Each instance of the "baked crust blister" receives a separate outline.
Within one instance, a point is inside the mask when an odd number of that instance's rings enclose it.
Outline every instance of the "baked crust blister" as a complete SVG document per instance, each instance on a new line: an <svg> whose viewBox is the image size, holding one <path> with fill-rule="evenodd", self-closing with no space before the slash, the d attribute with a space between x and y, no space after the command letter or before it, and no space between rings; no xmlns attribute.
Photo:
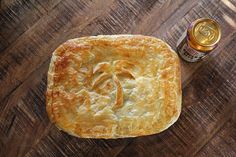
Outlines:
<svg viewBox="0 0 236 157"><path fill-rule="evenodd" d="M53 53L48 74L47 103L47 111L51 121L59 128L72 135L85 138L120 138L154 134L163 131L173 124L178 118L180 114L182 97L181 91L180 68L180 64L177 54L164 42L157 38L139 35L100 35L78 38L69 40L58 47Z"/></svg>

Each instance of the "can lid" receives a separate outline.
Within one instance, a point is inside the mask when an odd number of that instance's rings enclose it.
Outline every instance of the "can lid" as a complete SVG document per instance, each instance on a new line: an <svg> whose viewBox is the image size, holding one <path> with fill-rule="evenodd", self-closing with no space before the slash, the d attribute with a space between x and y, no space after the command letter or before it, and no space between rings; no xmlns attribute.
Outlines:
<svg viewBox="0 0 236 157"><path fill-rule="evenodd" d="M188 29L188 35L190 43L190 45L197 49L198 50L203 51L207 51L212 50L219 41L221 37L221 30L219 24L215 21L211 19L207 18L202 18L193 22Z"/></svg>

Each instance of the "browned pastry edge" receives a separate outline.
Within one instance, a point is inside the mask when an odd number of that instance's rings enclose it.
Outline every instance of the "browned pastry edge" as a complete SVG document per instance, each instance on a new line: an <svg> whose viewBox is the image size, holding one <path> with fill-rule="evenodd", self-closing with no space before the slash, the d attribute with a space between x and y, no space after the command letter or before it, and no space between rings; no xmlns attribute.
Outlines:
<svg viewBox="0 0 236 157"><path fill-rule="evenodd" d="M174 51L164 42L157 38L139 35L104 35L98 36L84 37L70 40L62 44L53 53L48 74L47 103L47 110L50 120L55 123L57 127L72 135L87 138L118 138L148 135L158 133L166 129L174 123L178 118L180 114L182 97L181 89L180 66L178 57ZM150 74L152 74L152 66L150 62L151 57L155 58L157 54L161 56L163 60L158 72L158 76L160 80L159 87L154 86L156 93L160 89L164 98L150 97L152 103L156 101L156 105L150 107L160 106L159 110L148 112L153 115L145 119L145 116L128 116L128 112L121 110L126 107L124 102L123 86L126 82L121 83L117 77L120 75L135 81L141 78L145 80L141 74L149 75L149 73L139 73L133 74L129 69L133 69L132 64L136 66L140 64L142 70L147 72L147 68L140 63L150 65ZM104 85L109 90L114 88L116 92L114 100L106 105L111 107L103 107L107 108L104 113L94 118L99 111L93 111L92 106L100 107L99 103L94 105L92 102L93 95L89 93L91 91L99 93L101 98L104 94L108 99L110 95L105 90L97 88L101 84L110 79L114 80ZM99 49L111 51L115 58L103 56L99 50ZM136 103L133 108L140 106L148 107L145 103ZM85 78L81 82L76 79L78 75ZM101 74L92 82L91 80L97 73ZM79 70L84 66L88 66L87 71ZM82 107L86 107L80 112L77 108ZM152 62L154 67L154 61L158 63L158 58ZM145 87L146 83L138 82ZM110 62L100 62L104 59ZM122 114L127 112L127 116ZM89 118L82 117L86 115ZM76 89L76 92L71 91ZM98 100L103 102L103 99ZM77 91L80 87L82 89ZM78 53L80 57L77 57Z"/></svg>

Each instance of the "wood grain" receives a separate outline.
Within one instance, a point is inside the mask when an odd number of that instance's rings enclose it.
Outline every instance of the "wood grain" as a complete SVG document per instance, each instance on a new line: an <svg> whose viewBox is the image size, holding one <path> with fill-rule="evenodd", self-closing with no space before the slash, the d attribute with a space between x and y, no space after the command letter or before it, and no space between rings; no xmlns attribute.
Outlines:
<svg viewBox="0 0 236 157"><path fill-rule="evenodd" d="M236 16L235 12L236 2L232 0L203 0L199 1L191 0L152 0L148 1L142 0L90 0L57 0L53 1L47 0L38 1L34 0L25 1L21 0L2 0L1 4L0 17L0 138L0 156L33 156L151 156L207 156L211 155L218 156L234 156L236 151L235 146L235 117L233 113L235 107L236 79L236 51ZM156 135L134 138L129 138L114 140L100 140L75 138L59 130L49 122L45 109L45 95L48 65L52 51L60 44L68 39L87 35L128 33L150 35L158 37L166 41L175 49L176 43L178 39L192 21L201 17L209 17L218 21L222 27L223 35L218 48L203 61L191 64L182 61L183 110L180 118L176 124L166 131Z"/></svg>
<svg viewBox="0 0 236 157"><path fill-rule="evenodd" d="M4 44L5 45L0 47L0 51L2 51L12 43L20 36L38 21L41 17L45 15L56 5L57 5L60 0L56 0L52 1L44 0L39 1L35 0L30 0L26 1L22 0L4 0L2 1L1 1L0 22L0 34L4 37L0 41L4 43Z"/></svg>
<svg viewBox="0 0 236 157"><path fill-rule="evenodd" d="M215 135L212 139L210 139L208 143L197 153L196 157L203 157L208 155L209 154L216 157L219 156L236 156L236 150L235 152L236 142L236 119L232 117L232 118L225 123L222 127ZM234 116L235 114L236 116L236 112L234 112ZM235 101L234 103L236 103Z"/></svg>
<svg viewBox="0 0 236 157"><path fill-rule="evenodd" d="M0 100L10 93L20 84L36 69L46 60L48 59L55 48L61 43L72 37L72 35L75 36L75 29L69 38L65 35L70 31L72 26L76 24L81 26L85 20L89 18L93 18L99 14L92 13L90 14L91 7L97 7L97 3L90 3L87 1L81 1L76 5L71 2L67 1L65 3L61 3L57 5L58 8L51 12L51 16L47 16L46 19L42 19L40 26L36 26L32 28L20 37L14 45L6 49L1 57L0 66L0 83L1 87L4 84L9 87L0 91ZM105 10L100 9L101 14ZM77 18L72 18L73 15ZM106 4L109 5L111 1ZM101 7L105 7L103 4ZM73 5L73 8L69 7Z"/></svg>

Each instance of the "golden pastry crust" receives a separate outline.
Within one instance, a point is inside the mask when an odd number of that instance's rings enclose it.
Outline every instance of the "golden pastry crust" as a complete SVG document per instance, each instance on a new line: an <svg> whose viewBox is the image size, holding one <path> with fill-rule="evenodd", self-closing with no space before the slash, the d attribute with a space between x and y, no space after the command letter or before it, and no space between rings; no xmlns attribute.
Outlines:
<svg viewBox="0 0 236 157"><path fill-rule="evenodd" d="M70 40L64 43L53 52L48 74L47 103L47 111L51 121L55 123L57 127L67 132L72 135L85 138L116 138L131 137L154 134L163 131L173 124L178 118L180 114L182 97L181 91L180 68L180 64L177 54L164 42L157 38L139 35L101 35L99 36L84 37Z"/></svg>

